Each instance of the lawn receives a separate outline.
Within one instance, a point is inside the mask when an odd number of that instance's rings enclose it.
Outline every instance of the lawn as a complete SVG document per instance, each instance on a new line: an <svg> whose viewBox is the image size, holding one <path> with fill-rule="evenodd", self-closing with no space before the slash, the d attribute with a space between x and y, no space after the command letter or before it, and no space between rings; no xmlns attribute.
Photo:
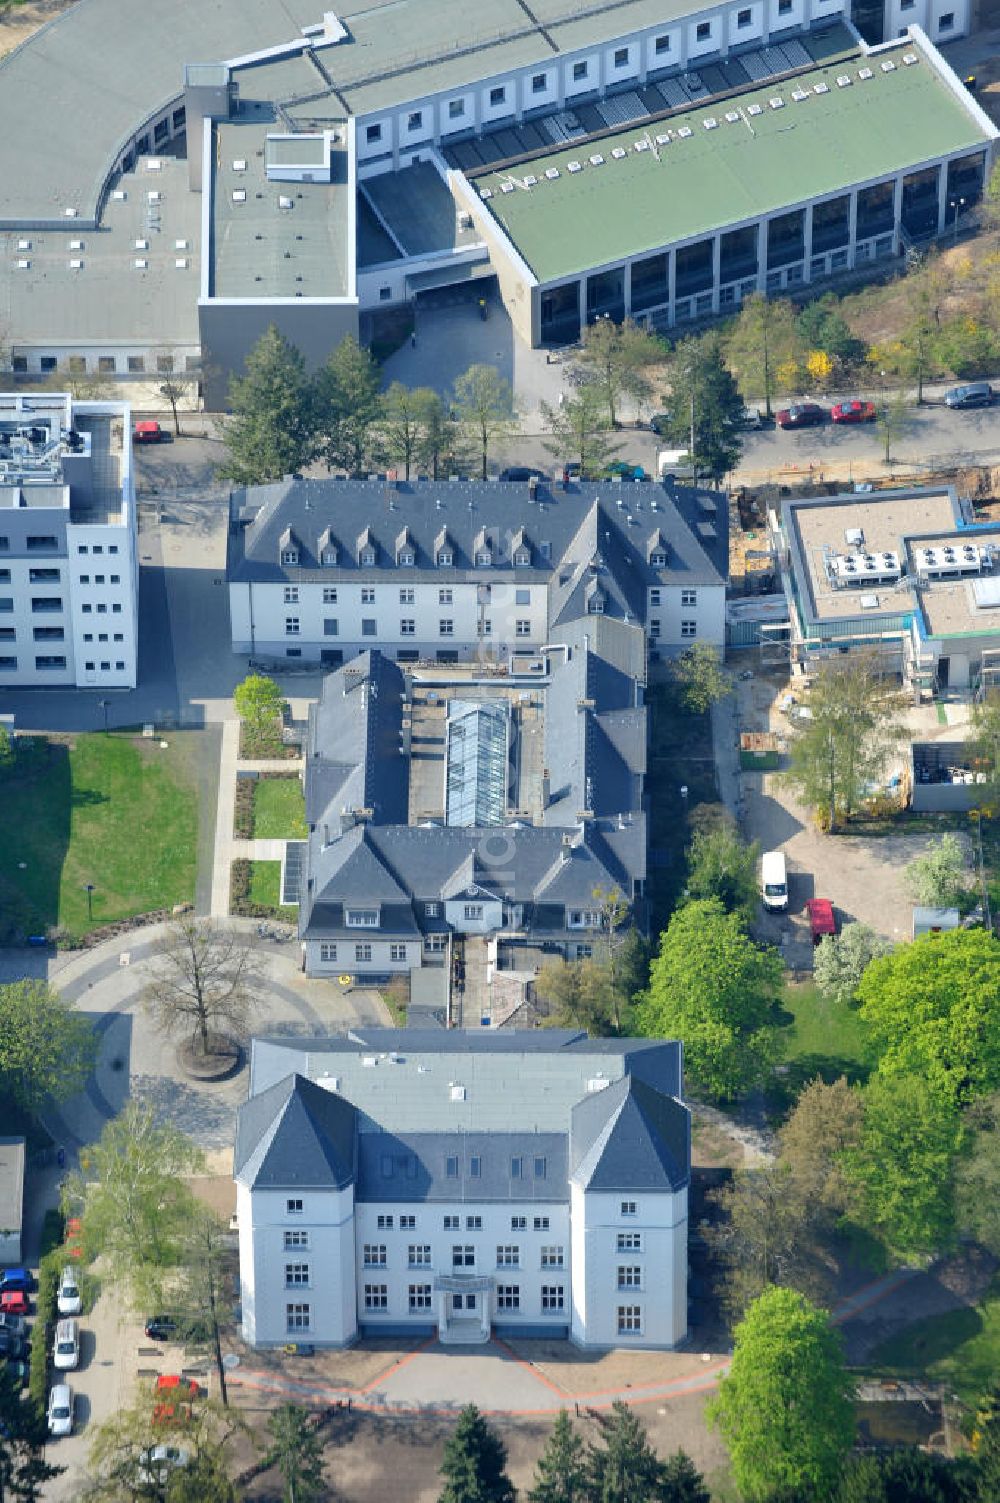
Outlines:
<svg viewBox="0 0 1000 1503"><path fill-rule="evenodd" d="M297 776L287 778L261 778L255 782L253 804L253 821L254 839L305 839L309 832L305 821L304 798L301 783Z"/></svg>
<svg viewBox="0 0 1000 1503"><path fill-rule="evenodd" d="M0 907L25 934L42 933L57 927L73 938L117 919L171 906L194 897L197 841L197 796L190 766L190 748L176 735L165 750L157 742L126 735L83 735L72 737L34 738L12 769L0 772ZM92 884L92 920L88 912L87 884Z"/></svg>
<svg viewBox="0 0 1000 1503"><path fill-rule="evenodd" d="M1000 1281L995 1280L981 1304L972 1308L963 1308L927 1318L885 1341L872 1352L866 1365L873 1372L883 1375L903 1377L921 1377L945 1383L972 1410L1000 1369Z"/></svg>
<svg viewBox="0 0 1000 1503"><path fill-rule="evenodd" d="M819 1075L828 1082L845 1075L852 1081L865 1080L871 1065L866 1053L866 1029L856 1009L848 1005L834 1003L824 998L813 983L787 982L783 1001L785 1021L781 1031L784 1069L776 1095L793 1101L806 1083Z"/></svg>
<svg viewBox="0 0 1000 1503"><path fill-rule="evenodd" d="M281 863L277 861L251 861L249 899L250 903L271 909L277 917L294 924L297 920L297 908L293 906L281 907L280 896Z"/></svg>

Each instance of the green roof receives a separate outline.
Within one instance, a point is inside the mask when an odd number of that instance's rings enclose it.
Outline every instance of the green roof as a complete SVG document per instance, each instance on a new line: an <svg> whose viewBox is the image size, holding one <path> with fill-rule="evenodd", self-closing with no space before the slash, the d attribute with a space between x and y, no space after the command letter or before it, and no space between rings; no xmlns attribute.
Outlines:
<svg viewBox="0 0 1000 1503"><path fill-rule="evenodd" d="M548 283L826 195L968 148L986 145L991 137L916 44L910 41L870 56L860 55L706 105L700 105L521 162L507 171L489 171L474 177L475 190L491 192L487 205L540 283ZM658 146L655 137L670 132L670 141ZM852 79L848 87L838 86L840 76ZM784 106L772 109L770 100L780 98ZM917 57L916 64L904 64L904 55ZM653 145L636 151L643 137ZM570 162L582 163L579 171L569 171ZM504 193L501 183L517 184ZM537 180L525 189L528 175Z"/></svg>

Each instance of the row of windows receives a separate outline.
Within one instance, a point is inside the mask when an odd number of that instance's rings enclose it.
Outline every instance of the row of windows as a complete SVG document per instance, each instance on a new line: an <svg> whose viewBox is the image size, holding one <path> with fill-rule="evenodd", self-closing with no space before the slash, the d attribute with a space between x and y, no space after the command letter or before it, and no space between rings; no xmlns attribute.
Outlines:
<svg viewBox="0 0 1000 1503"><path fill-rule="evenodd" d="M697 621L689 619L682 619L680 623L680 638L695 638L697 634ZM655 640L661 637L661 622L659 618L651 618L649 625L649 634L651 639Z"/></svg>
<svg viewBox="0 0 1000 1503"><path fill-rule="evenodd" d="M363 1244L363 1264L367 1267L387 1267L389 1263L387 1245L382 1243ZM497 1244L496 1249L496 1266L501 1267L521 1267L521 1250L519 1244ZM453 1244L451 1251L452 1267L474 1267L476 1262L476 1250L472 1244ZM407 1248L407 1266L430 1266L432 1262L432 1245L425 1244L409 1244ZM543 1245L540 1249L540 1267L564 1267L564 1248L559 1245ZM469 1216L467 1220L467 1229L482 1230L482 1216Z"/></svg>
<svg viewBox="0 0 1000 1503"><path fill-rule="evenodd" d="M378 624L376 618L361 618L361 637L378 637ZM285 636L297 636L301 634L301 617L297 616L285 616ZM528 619L516 619L515 624L515 636L522 638L531 637L533 623ZM399 636L415 636L415 618L401 618L399 622ZM454 637L454 618L440 618L438 628L441 637ZM325 636L339 636L339 620L335 618L323 618L323 632ZM479 636L492 635L492 619L485 618L479 621L477 629Z"/></svg>
<svg viewBox="0 0 1000 1503"><path fill-rule="evenodd" d="M616 1238L617 1252L642 1250L642 1234L638 1232L618 1232ZM308 1233L285 1231L285 1247L308 1247ZM286 1215L301 1215L305 1211L302 1197L291 1197L286 1200ZM624 1217L635 1217L638 1213L638 1202L624 1199L620 1204L620 1214ZM394 1230L394 1213L385 1213L378 1216L377 1227L381 1230ZM511 1227L512 1231L527 1230L528 1220L527 1215L511 1215ZM399 1229L415 1229L416 1215L405 1213L398 1216ZM456 1214L444 1214L443 1225L445 1230L458 1230L461 1218ZM549 1230L550 1216L537 1215L532 1218L534 1231ZM481 1225L481 1216L471 1217L467 1217L467 1229L476 1229ZM514 1172L514 1164L524 1164L521 1159L511 1159L511 1177L521 1177L521 1171ZM539 1177L544 1177L545 1159L537 1158L534 1163L543 1165Z"/></svg>
<svg viewBox="0 0 1000 1503"><path fill-rule="evenodd" d="M378 557L378 548L370 543L358 549L357 562L359 568L375 568ZM300 566L301 550L293 544L279 549L279 559L282 566L291 568ZM393 556L397 567L414 567L417 562L417 554L414 547L397 548ZM481 547L474 552L475 567L491 568L496 558L492 547ZM323 567L336 567L339 560L339 548L330 544L322 549L319 561ZM531 547L520 547L513 550L512 561L516 568L530 567L532 563ZM435 563L440 567L453 567L455 560L454 549L439 549L434 556ZM539 552L543 559L550 558L551 548L549 543L540 543ZM362 591L363 600L366 591Z"/></svg>
<svg viewBox="0 0 1000 1503"><path fill-rule="evenodd" d="M364 1309L370 1311L388 1310L389 1288L384 1284L364 1284L363 1289ZM565 1310L565 1291L563 1285L542 1285L540 1292L540 1306L542 1313ZM427 1284L408 1285L408 1302L410 1311L431 1309L432 1286ZM499 1309L513 1310L520 1309L520 1285L499 1285L497 1289L497 1305ZM288 1306L288 1310L303 1308ZM288 1329L303 1329L289 1325Z"/></svg>
<svg viewBox="0 0 1000 1503"><path fill-rule="evenodd" d="M300 604L302 599L301 590L306 588L306 599L310 598L308 588L294 585L284 585L283 590L283 604ZM323 586L322 591L322 604L338 604L340 586ZM415 588L406 586L398 591L400 605L415 605ZM376 587L366 586L360 589L360 604L376 604ZM452 588L439 588L438 593L438 604L451 606L454 602L454 593ZM518 588L515 592L515 605L531 605L531 590ZM693 593L685 591L682 595Z"/></svg>
<svg viewBox="0 0 1000 1503"><path fill-rule="evenodd" d="M62 655L37 655L34 660L35 671L52 671L65 670L67 666L67 658ZM13 672L18 670L18 660L17 656L2 654L0 658L0 672Z"/></svg>
<svg viewBox="0 0 1000 1503"><path fill-rule="evenodd" d="M128 355L123 362L113 355L103 355L89 362L91 369L105 375L113 375L121 371L130 374L143 374L147 368L146 356L140 355ZM155 356L155 371L160 374L169 374L181 366L174 356L167 354ZM75 355L67 358L65 365L69 373L75 375L87 374L88 368L88 357ZM42 373L55 373L59 367L58 358L53 355L40 355L39 366ZM15 354L12 358L12 369L15 374L28 374L28 356ZM196 356L186 356L184 368L190 373L200 370L200 359Z"/></svg>
<svg viewBox="0 0 1000 1503"><path fill-rule="evenodd" d="M84 667L86 672L92 672L96 671L96 665L95 661L85 661ZM115 671L124 672L126 665L124 660L116 660L114 664ZM110 671L111 667L111 662L106 660L100 662L100 670L104 672Z"/></svg>
<svg viewBox="0 0 1000 1503"><path fill-rule="evenodd" d="M81 555L86 555L89 553L95 555L102 555L105 551L105 545L96 543L91 545L85 544L81 544L77 545L77 553ZM106 550L109 555L116 555L119 553L119 545L115 544L108 544Z"/></svg>
<svg viewBox="0 0 1000 1503"><path fill-rule="evenodd" d="M320 942L320 958L321 962L329 963L338 961L338 946L336 942ZM389 947L390 961L396 963L405 962L407 958L407 946L403 943L391 943ZM372 945L365 943L353 945L355 961L372 961ZM351 946L340 946L346 952Z"/></svg>
<svg viewBox="0 0 1000 1503"><path fill-rule="evenodd" d="M33 627L32 632L32 640L37 641L63 641L65 637L65 629L61 627ZM17 630L12 627L1 627L0 632L0 641L17 641Z"/></svg>
<svg viewBox="0 0 1000 1503"><path fill-rule="evenodd" d="M693 608L697 606L697 589L687 588L680 591L680 604L682 608ZM650 588L649 593L649 602L651 606L659 607L662 603L660 588Z"/></svg>

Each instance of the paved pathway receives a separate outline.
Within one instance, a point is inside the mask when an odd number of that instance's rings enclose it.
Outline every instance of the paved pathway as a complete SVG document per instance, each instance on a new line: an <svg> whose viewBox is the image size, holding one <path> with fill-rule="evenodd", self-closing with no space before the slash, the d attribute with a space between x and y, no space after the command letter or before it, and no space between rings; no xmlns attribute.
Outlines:
<svg viewBox="0 0 1000 1503"><path fill-rule="evenodd" d="M233 855L233 815L236 790L240 727L239 719L226 719L223 729L219 774L219 784L213 869L211 911L213 918L229 914L230 890L230 872Z"/></svg>

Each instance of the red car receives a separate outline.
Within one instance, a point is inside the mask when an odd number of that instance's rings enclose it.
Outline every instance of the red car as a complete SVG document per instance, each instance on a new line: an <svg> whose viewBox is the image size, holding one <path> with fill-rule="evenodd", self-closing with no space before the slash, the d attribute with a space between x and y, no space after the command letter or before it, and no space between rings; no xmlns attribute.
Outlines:
<svg viewBox="0 0 1000 1503"><path fill-rule="evenodd" d="M812 937L814 945L818 945L823 937L836 935L836 921L832 903L828 900L820 898L814 898L807 901L805 906L810 922Z"/></svg>
<svg viewBox="0 0 1000 1503"><path fill-rule="evenodd" d="M776 424L783 429L792 429L818 425L825 421L827 414L825 410L818 404L810 402L792 404L789 408L778 411L776 415Z"/></svg>
<svg viewBox="0 0 1000 1503"><path fill-rule="evenodd" d="M832 422L846 424L871 422L876 419L876 410L873 402L855 399L833 405L830 415Z"/></svg>
<svg viewBox="0 0 1000 1503"><path fill-rule="evenodd" d="M11 1290L0 1293L0 1313L16 1315L27 1315L29 1311L29 1301L27 1293L22 1290Z"/></svg>
<svg viewBox="0 0 1000 1503"><path fill-rule="evenodd" d="M198 1398L201 1392L199 1385L195 1380L185 1378L175 1374L165 1374L157 1378L154 1391L158 1401L154 1405L152 1418L155 1424L181 1423L190 1420L192 1411L190 1400Z"/></svg>

